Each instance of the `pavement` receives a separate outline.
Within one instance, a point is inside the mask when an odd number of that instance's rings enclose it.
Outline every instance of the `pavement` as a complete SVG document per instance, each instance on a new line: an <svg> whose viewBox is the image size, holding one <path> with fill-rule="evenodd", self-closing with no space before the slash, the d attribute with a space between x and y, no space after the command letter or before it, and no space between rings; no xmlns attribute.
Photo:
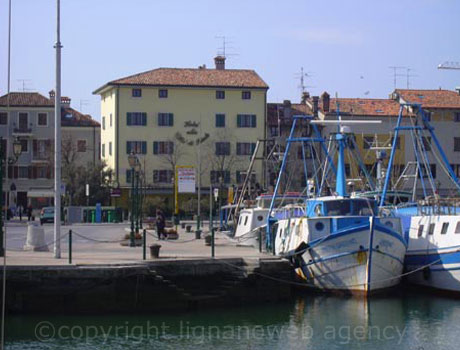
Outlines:
<svg viewBox="0 0 460 350"><path fill-rule="evenodd" d="M56 259L53 252L54 232L53 224L44 224L45 241L49 246L49 252L43 252L23 251L27 236L27 221L14 220L7 223L6 232L6 257L7 265L24 266L56 266L69 265L68 256L68 232L72 229L72 265L128 264L143 263L143 246L137 247L121 246L120 242L124 237L130 227L128 223L112 224L75 224L68 226L61 226L61 259ZM159 260L198 259L211 258L211 247L205 245L205 239L195 239L194 226L191 232L187 232L178 225L179 240L157 240L155 230L148 230L147 239L147 260L151 260L148 245L155 243L161 245ZM255 258L272 256L266 253L259 253L258 248L238 246L221 233L216 233L215 240L215 258ZM209 232L208 227L204 225L202 238Z"/></svg>

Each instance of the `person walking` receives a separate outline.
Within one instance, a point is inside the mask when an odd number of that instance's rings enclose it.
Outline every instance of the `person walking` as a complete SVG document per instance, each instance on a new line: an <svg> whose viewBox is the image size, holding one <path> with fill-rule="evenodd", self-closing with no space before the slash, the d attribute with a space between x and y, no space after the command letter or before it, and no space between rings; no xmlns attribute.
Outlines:
<svg viewBox="0 0 460 350"><path fill-rule="evenodd" d="M23 208L22 205L19 205L18 208L19 220L22 221Z"/></svg>
<svg viewBox="0 0 460 350"><path fill-rule="evenodd" d="M165 227L165 219L164 215L162 211L158 209L156 213L156 224L157 230L158 240L162 240L163 235L165 239L167 236L165 233L164 229Z"/></svg>
<svg viewBox="0 0 460 350"><path fill-rule="evenodd" d="M30 203L27 208L28 221L31 221L32 215L32 206Z"/></svg>

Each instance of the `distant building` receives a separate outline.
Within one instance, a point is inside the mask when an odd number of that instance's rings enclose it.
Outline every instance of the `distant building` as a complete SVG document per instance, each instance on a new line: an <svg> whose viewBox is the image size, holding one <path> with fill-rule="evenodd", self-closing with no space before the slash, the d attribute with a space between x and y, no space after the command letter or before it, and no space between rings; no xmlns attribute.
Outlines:
<svg viewBox="0 0 460 350"><path fill-rule="evenodd" d="M50 99L36 92L10 92L9 97L9 109L8 106L8 95L0 96L0 137L2 137L2 149L7 150L6 154L12 157L12 143L14 139L19 139L22 144L23 151L17 162L7 167L6 174L9 180L9 188L4 189L8 205L13 206L19 205L26 207L32 200L36 207L50 204L54 193L54 154L53 156L55 127L54 120L54 92L50 91ZM91 166L100 161L100 124L89 115L83 114L70 107L71 98L62 97L61 123L63 144L67 144L75 154L74 159L76 165Z"/></svg>
<svg viewBox="0 0 460 350"><path fill-rule="evenodd" d="M144 177L143 184L148 194L172 194L172 186L174 175L174 166L193 166L198 169L199 158L201 158L202 187L208 188L211 183L226 187L240 182L249 163L249 158L257 140L265 138L266 100L268 86L254 70L225 69L225 57L217 56L215 60L216 68L212 69L201 66L196 69L160 68L111 81L93 92L101 96L102 135L101 156L114 170L116 181L122 189L123 195L127 195L131 182L131 170L128 163L128 156L132 151L139 156ZM261 182L263 175L261 167L256 167L256 180Z"/></svg>

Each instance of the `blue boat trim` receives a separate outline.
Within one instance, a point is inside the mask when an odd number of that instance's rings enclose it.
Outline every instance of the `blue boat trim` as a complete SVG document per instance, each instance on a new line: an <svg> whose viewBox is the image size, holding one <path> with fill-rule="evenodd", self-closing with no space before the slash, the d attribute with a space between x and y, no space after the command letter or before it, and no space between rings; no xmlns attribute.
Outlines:
<svg viewBox="0 0 460 350"><path fill-rule="evenodd" d="M408 250L407 253L409 255L414 252L421 252L427 254L435 254L439 251L441 250L456 249L460 249L460 245L457 245L455 246L440 248L420 249ZM434 253L427 253L431 251L434 251ZM443 254L445 253L440 253Z"/></svg>
<svg viewBox="0 0 460 350"><path fill-rule="evenodd" d="M385 226L378 223L375 224L375 225L378 230L378 231L386 233L402 242L404 245L406 249L408 245L408 244L406 240L401 235Z"/></svg>
<svg viewBox="0 0 460 350"><path fill-rule="evenodd" d="M422 266L430 264L436 265L447 264L453 264L460 263L460 252L456 251L455 252L451 252L436 254L430 254L410 255L406 255L405 262L406 266Z"/></svg>
<svg viewBox="0 0 460 350"><path fill-rule="evenodd" d="M360 252L366 252L366 253L370 250L366 249L360 249L362 250L357 250L349 252L340 253L332 255L319 259L304 264L304 266L310 266L318 263L327 261L347 256L356 254ZM405 263L402 260L397 257L379 250L374 249L371 251L376 252L389 257L397 261L402 265Z"/></svg>
<svg viewBox="0 0 460 350"><path fill-rule="evenodd" d="M367 264L367 280L368 286L370 285L371 281L372 263L372 259L374 231L375 225L375 217L372 217L372 219L370 222L370 234L369 249L370 253L369 254L369 258Z"/></svg>

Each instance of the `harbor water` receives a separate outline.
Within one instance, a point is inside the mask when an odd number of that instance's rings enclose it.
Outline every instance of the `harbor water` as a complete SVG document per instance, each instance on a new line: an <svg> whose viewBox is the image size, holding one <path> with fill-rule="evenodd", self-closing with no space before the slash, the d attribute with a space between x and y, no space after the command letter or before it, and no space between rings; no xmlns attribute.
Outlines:
<svg viewBox="0 0 460 350"><path fill-rule="evenodd" d="M366 299L319 295L308 295L298 296L288 303L276 304L264 304L248 307L190 311L185 313L95 315L73 316L39 314L35 315L8 315L6 326L6 349L154 349L316 349L415 349L458 349L458 335L460 331L460 300L421 294L406 293L402 295Z"/></svg>

